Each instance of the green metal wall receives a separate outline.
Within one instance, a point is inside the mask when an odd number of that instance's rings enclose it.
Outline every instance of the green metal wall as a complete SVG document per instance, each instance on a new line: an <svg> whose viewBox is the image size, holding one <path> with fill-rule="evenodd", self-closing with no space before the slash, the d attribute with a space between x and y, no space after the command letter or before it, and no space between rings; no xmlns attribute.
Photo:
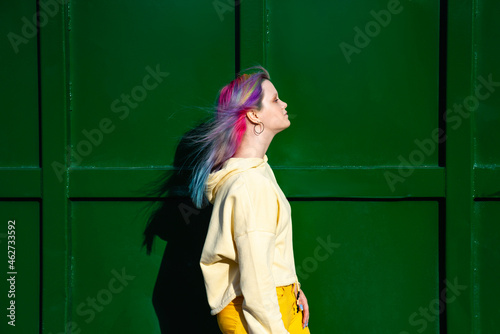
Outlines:
<svg viewBox="0 0 500 334"><path fill-rule="evenodd" d="M158 333L162 332L217 333L216 319L210 316L197 263L209 210L197 211L185 199L170 195L162 198L146 190L175 172L183 153L179 146L183 135L207 116L201 108L212 104L219 88L234 77L235 70L260 63L268 68L281 98L287 102L291 128L276 136L267 153L277 178L292 204L297 271L311 307L310 329L314 333L483 333L500 332L499 282L500 276L500 153L500 88L498 3L493 0L463 1L397 0L377 1L192 1L77 1L49 0L0 3L1 108L0 137L0 243L4 253L15 226L15 268L9 269L4 261L0 290L6 292L12 287L6 279L15 275L15 297L2 298L1 333ZM157 234L151 256L140 246L152 204L161 208L149 232ZM15 300L16 327L7 324L10 300ZM39 11L39 35L34 25Z"/></svg>

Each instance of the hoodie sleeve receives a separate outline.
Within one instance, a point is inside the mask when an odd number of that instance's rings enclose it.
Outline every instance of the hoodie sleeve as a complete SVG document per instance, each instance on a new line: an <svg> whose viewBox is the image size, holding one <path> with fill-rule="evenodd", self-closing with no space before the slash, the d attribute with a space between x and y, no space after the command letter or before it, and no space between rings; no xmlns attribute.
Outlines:
<svg viewBox="0 0 500 334"><path fill-rule="evenodd" d="M277 221L278 223L279 205L277 195L269 180L260 174L246 173L240 177L243 184L235 195L233 210L233 222L235 243L238 256L240 275L240 285L244 298L242 307L244 316L248 326L249 333L256 334L284 334L288 333L284 326L280 311L272 269L274 259Z"/></svg>

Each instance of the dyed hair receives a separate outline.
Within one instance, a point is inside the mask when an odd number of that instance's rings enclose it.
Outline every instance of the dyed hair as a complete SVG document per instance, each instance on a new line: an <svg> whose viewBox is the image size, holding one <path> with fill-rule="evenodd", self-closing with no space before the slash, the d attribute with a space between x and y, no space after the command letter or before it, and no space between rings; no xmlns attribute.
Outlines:
<svg viewBox="0 0 500 334"><path fill-rule="evenodd" d="M262 81L270 79L269 73L261 66L254 66L243 71L232 81L221 89L218 94L215 110L215 114L211 120L204 124L200 132L193 136L186 138L197 146L194 165L189 186L189 193L192 201L197 208L204 208L208 201L205 195L205 184L209 174L220 169L226 160L233 156L240 144L246 129L246 112L252 109L261 110L263 96ZM250 74L240 74L256 68L257 72Z"/></svg>

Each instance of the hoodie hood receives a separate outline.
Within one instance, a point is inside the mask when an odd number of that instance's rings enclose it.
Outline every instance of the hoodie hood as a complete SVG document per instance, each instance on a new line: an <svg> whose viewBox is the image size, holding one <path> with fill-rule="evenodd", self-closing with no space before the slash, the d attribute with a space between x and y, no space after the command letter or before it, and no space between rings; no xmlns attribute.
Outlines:
<svg viewBox="0 0 500 334"><path fill-rule="evenodd" d="M230 177L234 175L245 171L252 168L257 168L267 163L268 159L267 155L264 155L264 158L229 158L223 165L221 169L215 172L209 174L206 183L205 194L212 205L214 203L217 192L220 188Z"/></svg>

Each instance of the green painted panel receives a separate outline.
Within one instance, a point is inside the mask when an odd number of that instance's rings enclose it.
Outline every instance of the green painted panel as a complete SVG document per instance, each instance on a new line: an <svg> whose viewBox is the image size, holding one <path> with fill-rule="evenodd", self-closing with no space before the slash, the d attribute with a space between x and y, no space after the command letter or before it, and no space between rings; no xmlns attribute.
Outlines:
<svg viewBox="0 0 500 334"><path fill-rule="evenodd" d="M72 97L71 106L71 126L72 166L134 167L171 165L178 140L199 119L206 115L195 107L212 105L219 88L234 77L235 60L234 11L228 10L221 14L212 2L188 1L115 1L73 1L71 7L71 23L70 40Z"/></svg>
<svg viewBox="0 0 500 334"><path fill-rule="evenodd" d="M474 168L474 183L475 197L488 198L500 198L500 168L491 165L489 166L478 166Z"/></svg>
<svg viewBox="0 0 500 334"><path fill-rule="evenodd" d="M0 171L0 197L8 198L9 197L24 197L39 198L41 195L41 185L40 181L41 173L41 168L2 168Z"/></svg>
<svg viewBox="0 0 500 334"><path fill-rule="evenodd" d="M148 256L141 247L144 223L138 213L144 204L112 201L96 202L77 202L72 202L71 239L71 302L70 306L74 331L81 330L81 333L159 333L159 325L152 302L153 290L160 265L165 244L162 240L156 240L152 255Z"/></svg>
<svg viewBox="0 0 500 334"><path fill-rule="evenodd" d="M387 1L317 2L315 6L310 3L296 0L287 2L267 1L269 12L269 42L267 46L267 65L281 99L287 102L291 126L275 138L269 152L277 156L277 160L287 165L344 166L375 165L392 166L401 164L415 166L437 166L439 19L439 1ZM342 50L357 50L352 52Z"/></svg>
<svg viewBox="0 0 500 334"><path fill-rule="evenodd" d="M500 164L500 156L499 152L500 142L500 115L499 111L500 107L500 68L497 61L500 57L500 23L498 19L498 14L500 11L500 2L493 0L480 0L475 2L477 7L475 14L474 38L476 67L475 80L473 81L475 89L471 97L467 100L469 109L474 112L475 129L476 139L476 164L483 165Z"/></svg>
<svg viewBox="0 0 500 334"><path fill-rule="evenodd" d="M40 293L40 212L39 202L0 201L0 220L1 224L0 237L0 247L2 251L2 272L0 282L0 289L2 293L2 305L0 329L0 333L38 333L40 325L39 313ZM12 264L8 261L13 260ZM8 323L12 321L12 325Z"/></svg>
<svg viewBox="0 0 500 334"><path fill-rule="evenodd" d="M0 85L0 167L39 167L38 89L37 56L37 42L35 21L36 1L22 1L13 3L2 1L0 5L0 36Z"/></svg>
<svg viewBox="0 0 500 334"><path fill-rule="evenodd" d="M473 246L474 258L474 284L476 288L474 292L475 303L477 306L477 324L479 328L475 328L475 333L496 333L500 327L500 303L498 299L500 295L500 288L498 283L500 280L500 215L500 202L497 201L493 202L476 202L474 206L475 208L475 233Z"/></svg>
<svg viewBox="0 0 500 334"><path fill-rule="evenodd" d="M396 333L400 334L417 333L438 333L439 321L438 264L438 206L436 202L404 201L378 202L366 201L292 201L292 210L296 266L298 275L311 307L310 329L315 333Z"/></svg>

